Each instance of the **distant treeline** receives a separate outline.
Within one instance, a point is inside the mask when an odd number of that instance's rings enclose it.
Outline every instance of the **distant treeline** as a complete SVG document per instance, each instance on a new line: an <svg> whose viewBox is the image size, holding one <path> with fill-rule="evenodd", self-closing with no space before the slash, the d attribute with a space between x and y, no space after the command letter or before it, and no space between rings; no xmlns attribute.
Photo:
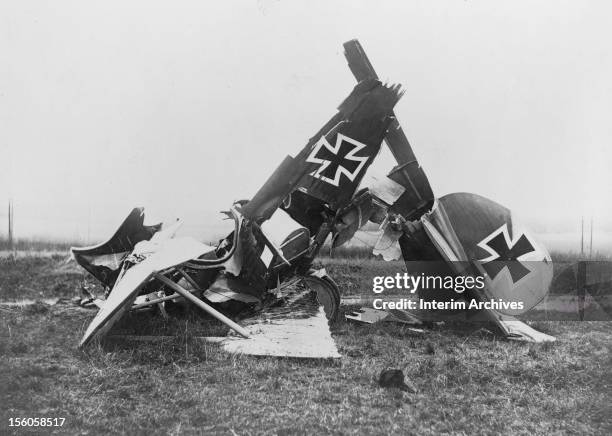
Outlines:
<svg viewBox="0 0 612 436"><path fill-rule="evenodd" d="M79 240L70 241L62 240L62 241L40 238L18 238L14 243L14 249L20 251L67 251L74 246L80 247L91 245ZM330 246L326 245L320 250L319 257L325 259L331 258L344 259L381 259L380 256L374 256L372 252L372 248L367 246L342 246L337 248L332 251ZM571 263L581 259L588 259L588 255L581 256L579 251L551 251L552 262ZM612 261L612 254L601 252L594 252L591 258L593 260L599 260ZM0 251L5 251L10 249L7 237L0 236ZM207 243L214 246L218 241Z"/></svg>
<svg viewBox="0 0 612 436"><path fill-rule="evenodd" d="M320 253L320 257L327 258L361 259L383 259L379 256L374 256L372 252L372 248L365 246L342 246L330 252L330 247L323 247ZM550 254L553 262L572 263L581 259L588 260L588 254L581 256L580 251L551 251ZM593 260L599 260L612 261L612 253L594 252L591 258Z"/></svg>

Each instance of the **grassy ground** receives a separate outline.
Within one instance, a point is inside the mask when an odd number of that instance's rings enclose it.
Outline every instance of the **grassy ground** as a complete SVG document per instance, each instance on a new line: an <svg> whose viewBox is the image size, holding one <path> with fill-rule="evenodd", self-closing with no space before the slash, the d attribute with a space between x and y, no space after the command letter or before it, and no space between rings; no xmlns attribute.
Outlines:
<svg viewBox="0 0 612 436"><path fill-rule="evenodd" d="M19 238L15 240L12 247L10 245L7 239L0 234L0 252L4 251L8 251L12 249L19 251L34 251L38 252L51 251L66 251L74 246L79 247L91 245L83 241L75 240L70 241L62 240L57 240L41 238Z"/></svg>
<svg viewBox="0 0 612 436"><path fill-rule="evenodd" d="M219 334L222 330L193 312L182 313L167 322L141 314L122 322L118 329L130 329L135 333L176 335L176 339L156 343L110 342L80 351L75 346L95 312L79 308L38 304L24 309L0 310L0 435L14 432L8 425L9 417L63 417L67 419L58 433L248 434L339 433L351 434L526 433L559 433L610 434L612 430L612 322L540 322L533 326L559 338L557 343L534 345L504 341L484 331L470 331L446 325L416 333L400 326L354 326L341 321L332 327L342 358L333 362L233 356L190 338L204 332ZM76 295L85 275L61 257L41 258L0 259L0 299L35 298ZM371 268L390 268L377 274L393 274L401 265L355 261L325 261L324 265L348 294L368 284L363 278ZM402 368L417 393L380 388L374 380L384 368Z"/></svg>

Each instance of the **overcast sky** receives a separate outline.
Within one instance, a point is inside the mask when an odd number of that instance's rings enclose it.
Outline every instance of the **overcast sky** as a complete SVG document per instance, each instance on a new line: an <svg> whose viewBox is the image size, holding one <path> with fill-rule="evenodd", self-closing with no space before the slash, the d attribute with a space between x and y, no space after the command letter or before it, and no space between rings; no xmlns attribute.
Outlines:
<svg viewBox="0 0 612 436"><path fill-rule="evenodd" d="M403 84L407 92L395 110L438 196L457 191L475 192L504 204L542 230L576 230L582 215L593 215L598 229L612 230L612 32L610 24L612 5L609 1L411 1L241 1L195 2L111 1L0 1L0 7L0 234L6 232L6 206L9 195L15 199L16 234L98 239L108 236L133 206L144 205L160 218L185 217L185 231L201 238L218 227L217 213L237 199L249 198L286 154L296 153L331 115L355 84L342 53L342 42L358 37L382 79ZM376 171L387 171L393 163L387 154L379 160Z"/></svg>

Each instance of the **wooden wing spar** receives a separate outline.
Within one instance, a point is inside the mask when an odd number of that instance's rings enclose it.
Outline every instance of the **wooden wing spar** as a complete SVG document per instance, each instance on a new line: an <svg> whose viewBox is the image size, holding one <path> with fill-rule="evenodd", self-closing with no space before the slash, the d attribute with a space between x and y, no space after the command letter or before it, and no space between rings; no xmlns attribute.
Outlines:
<svg viewBox="0 0 612 436"><path fill-rule="evenodd" d="M421 167L403 130L397 118L393 113L393 119L389 126L388 131L384 139L386 143L398 164L389 174L389 178L406 188L404 194L393 204L392 211L401 215L410 220L417 219L432 208L434 195L424 171ZM379 78L358 40L355 39L344 43L345 55L350 69L358 82L366 81Z"/></svg>

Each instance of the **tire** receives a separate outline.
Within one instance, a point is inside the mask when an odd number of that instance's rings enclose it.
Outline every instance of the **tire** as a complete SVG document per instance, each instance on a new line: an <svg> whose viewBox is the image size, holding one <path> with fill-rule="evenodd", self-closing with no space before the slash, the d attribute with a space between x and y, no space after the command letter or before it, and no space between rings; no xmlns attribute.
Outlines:
<svg viewBox="0 0 612 436"><path fill-rule="evenodd" d="M311 271L309 275L303 277L303 281L306 285L317 293L317 300L323 307L327 318L330 322L334 322L338 317L340 306L340 295L338 287L334 281L325 273L321 275L319 274L313 275L319 271Z"/></svg>

